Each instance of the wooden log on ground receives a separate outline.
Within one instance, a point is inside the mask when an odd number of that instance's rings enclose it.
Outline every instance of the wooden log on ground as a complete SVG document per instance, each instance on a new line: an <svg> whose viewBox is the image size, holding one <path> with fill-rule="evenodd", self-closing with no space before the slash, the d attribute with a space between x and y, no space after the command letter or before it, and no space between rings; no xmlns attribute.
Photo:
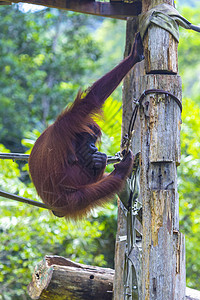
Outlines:
<svg viewBox="0 0 200 300"><path fill-rule="evenodd" d="M106 268L84 265L76 263L62 257L54 256L47 256L36 266L31 282L28 287L28 292L31 299L53 299L86 300L94 299L97 300L112 300L113 291L112 293L113 286L114 270Z"/></svg>
<svg viewBox="0 0 200 300"><path fill-rule="evenodd" d="M47 256L36 266L31 282L28 287L28 292L32 300L33 299L46 299L85 300L112 300L112 295L114 274L114 270L92 266L85 265L73 262L70 260L63 257L55 256ZM186 300L200 300L200 291L188 288L186 288Z"/></svg>

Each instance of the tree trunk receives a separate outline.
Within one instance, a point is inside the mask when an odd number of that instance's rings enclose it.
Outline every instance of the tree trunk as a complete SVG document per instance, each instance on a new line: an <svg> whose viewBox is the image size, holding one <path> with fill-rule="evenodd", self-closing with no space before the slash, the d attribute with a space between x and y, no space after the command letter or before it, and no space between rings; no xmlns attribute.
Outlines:
<svg viewBox="0 0 200 300"><path fill-rule="evenodd" d="M173 99L165 95L152 94L146 97L140 110L141 130L141 142L142 156L141 177L140 181L141 187L141 194L143 201L143 242L142 291L143 299L175 299L180 300L185 299L185 258L184 237L179 231L179 202L177 190L177 171L176 167L180 164L180 138L181 116L180 108ZM171 93L181 100L181 78L177 75L172 75L177 73L177 43L171 35L165 30L152 25L149 28L144 40L145 53L149 53L145 65L147 74L141 78L142 90L153 89L162 89ZM153 6L163 3L167 3L173 5L173 0L164 1L153 0L149 2L149 6L143 6L144 12ZM144 5L148 2L144 0ZM156 41L157 47L154 46Z"/></svg>
<svg viewBox="0 0 200 300"><path fill-rule="evenodd" d="M130 299L161 300L165 299L176 300L185 299L185 246L184 237L179 231L179 203L177 189L177 167L180 163L180 141L181 111L174 99L163 94L153 93L145 97L140 108L140 112L135 125L133 139L133 150L134 154L141 150L140 175L140 200L143 204L142 215L142 251L137 252L138 246L136 242L131 248L134 255L130 256L135 272L137 286L134 286L134 280L129 285L127 295L123 287L127 284L124 277L125 259L127 255L127 237L129 229L127 225L127 218L119 203L118 226L116 244L114 294L114 300ZM173 93L180 101L182 96L181 87L181 80L178 74L177 49L177 42L168 32L152 24L144 37L144 44L145 62L137 64L133 71L129 73L124 82L123 93L123 134L127 132L128 125L133 107L133 98L138 99L144 90L153 89L161 89ZM127 21L127 35L126 54L137 29L137 19ZM143 13L157 5L163 3L173 4L173 0L143 0ZM132 290L137 287L137 294Z"/></svg>
<svg viewBox="0 0 200 300"><path fill-rule="evenodd" d="M125 299L124 296L125 290L123 285L126 285L124 272L125 264L125 257L127 242L127 219L119 200L118 205L118 226L116 239L115 260L115 267L114 290L114 300L120 300ZM128 130L129 123L131 116L132 112L134 108L133 99L138 99L141 92L140 83L140 76L142 76L144 71L144 61L143 61L135 65L134 69L125 77L123 85L123 105L122 128L122 137ZM134 286L138 288L134 292L134 299L138 299L141 295L141 276L139 276L140 271L138 269L138 267L141 271L141 255L139 247L135 243L134 248L135 252L132 258L133 258L135 267L138 271L134 275L133 282L135 282ZM134 18L128 18L127 23L126 37L126 41L125 58L130 51L135 35L138 31L138 17ZM138 115L135 123L132 150L134 154L138 153L141 149L140 132L140 126L139 115ZM142 227L139 223L138 227Z"/></svg>

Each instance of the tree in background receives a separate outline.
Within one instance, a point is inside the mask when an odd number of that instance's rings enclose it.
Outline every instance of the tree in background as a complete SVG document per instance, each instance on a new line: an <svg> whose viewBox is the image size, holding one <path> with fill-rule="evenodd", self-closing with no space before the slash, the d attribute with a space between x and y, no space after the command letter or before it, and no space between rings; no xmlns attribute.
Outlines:
<svg viewBox="0 0 200 300"><path fill-rule="evenodd" d="M200 119L200 59L199 59L200 43L199 33L188 31L181 29L180 33L179 54L179 72L182 78L183 86L183 105L181 137L181 149L182 155L181 164L178 170L180 205L180 223L181 231L185 234L186 240L186 262L187 286L198 289L200 290L200 284L199 280L200 274L200 261L199 257L200 239L200 211L199 207L200 197L200 154L199 150L200 146L200 132L199 134ZM178 9L186 18L195 24L199 24L200 6L199 1L178 1ZM191 7L187 6L191 3Z"/></svg>
<svg viewBox="0 0 200 300"><path fill-rule="evenodd" d="M0 22L0 52L1 62L0 85L1 96L0 117L0 138L1 142L13 151L20 150L20 141L24 136L25 131L29 131L36 127L42 131L69 102L73 101L80 86L84 86L85 82L90 86L90 75L96 67L97 61L100 56L100 50L90 33L92 29L92 19L87 16L59 10L47 9L33 13L23 13L16 4L16 6L6 6L0 8L1 17Z"/></svg>
<svg viewBox="0 0 200 300"><path fill-rule="evenodd" d="M180 226L186 237L186 257L187 285L200 290L199 275L200 277L200 261L199 257L200 239L200 209L199 205L200 199L200 151L199 153L200 135L199 129L200 123L200 107L193 100L185 98L183 108L184 106L182 117L183 121L182 130L182 140L181 144L182 148L182 160L179 168L179 185L180 207Z"/></svg>
<svg viewBox="0 0 200 300"><path fill-rule="evenodd" d="M23 140L23 144L27 148L32 146L33 142L47 125L51 123L68 102L73 100L80 85L86 87L105 72L116 64L123 56L123 46L125 22L91 17L49 9L32 14L24 14L15 7L0 7L1 16L0 23L1 28L0 37L0 64L2 71L0 75L1 104L0 109L0 141L13 151L21 150L21 139L26 135L29 139ZM96 210L91 218L79 224L67 223L63 220L54 217L44 210L6 200L1 198L1 212L0 227L1 237L0 260L0 295L5 299L29 299L26 293L26 286L30 280L34 264L43 258L44 254L51 254L62 255L80 262L102 266L113 266L114 246L114 241L116 226L116 207L112 204L108 205L106 210L101 211ZM200 227L199 194L199 171L200 167L199 144L199 108L200 104L199 93L199 34L188 31L181 31L179 50L179 67L184 86L182 140L182 163L179 168L179 179L181 230L186 234L187 285L194 288L200 289L199 281L200 273L200 261L198 256L200 245L199 235ZM120 126L121 120L120 103L111 99L105 105L104 119L100 124L104 131L103 136L103 141L101 146L106 153L112 154L119 150L120 140ZM25 184L20 180L23 173L19 171L18 165L10 161L0 161L1 176L0 181L0 188L27 197L38 200L34 189L31 183ZM199 9L184 8L184 16L194 23L198 23L197 17L200 13ZM115 39L111 38L116 34L122 32ZM1 146L0 151L5 152L5 148ZM105 71L105 66L109 66Z"/></svg>
<svg viewBox="0 0 200 300"><path fill-rule="evenodd" d="M0 63L2 70L0 77L1 98L0 115L0 141L13 151L22 151L21 140L24 136L23 143L25 149L31 148L35 140L47 125L51 123L65 106L74 99L80 86L87 87L98 77L94 72L97 68L100 55L100 48L91 33L102 22L102 18L94 22L93 18L73 13L47 9L33 14L20 11L16 5L11 7L0 7L1 16L0 23L1 28L0 37ZM1 235L0 258L0 299L29 299L26 292L26 287L30 280L34 265L47 254L62 255L83 263L113 267L113 263L116 223L116 207L112 204L108 205L106 210L95 211L93 217L78 224L67 222L63 219L59 219L52 216L47 211L1 198L1 208L0 229ZM23 167L11 161L0 160L1 175L0 180L0 189L40 201L37 196L33 186L27 179L25 184L21 180L27 172L27 164ZM120 108L121 104L111 99L106 103L104 118L100 123L101 127L106 121L103 137L105 147L101 145L106 153L116 153L119 149L121 118ZM8 151L0 144L0 152Z"/></svg>

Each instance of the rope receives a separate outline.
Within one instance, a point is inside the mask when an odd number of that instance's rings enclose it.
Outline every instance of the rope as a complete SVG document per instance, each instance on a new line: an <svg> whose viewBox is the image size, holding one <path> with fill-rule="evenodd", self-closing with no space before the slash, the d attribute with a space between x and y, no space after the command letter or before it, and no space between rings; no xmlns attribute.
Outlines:
<svg viewBox="0 0 200 300"><path fill-rule="evenodd" d="M0 196L6 198L20 202L29 204L30 205L31 205L45 209L52 210L52 208L45 204L41 202L36 201L29 199L6 192L5 192L1 190L0 191Z"/></svg>
<svg viewBox="0 0 200 300"><path fill-rule="evenodd" d="M14 153L0 153L0 159L12 159L13 161L16 160L25 160L25 161L29 159L29 155L28 154Z"/></svg>
<svg viewBox="0 0 200 300"><path fill-rule="evenodd" d="M126 149L126 153L127 153L130 147L133 130L135 123L137 115L138 109L146 95L154 93L164 94L171 97L177 103L180 108L181 112L182 110L182 105L180 101L176 96L169 92L163 90L155 89L148 89L150 90L145 90L141 95L139 99L133 102L136 104L131 117L128 130L128 134L127 134L123 137L122 146L125 151ZM15 195L15 194L8 193L1 190L0 191L0 196L6 198L24 203L38 207L50 210L52 210L52 208L45 204L41 202L36 201ZM28 160L29 156L29 155L17 153L0 153L0 159L24 160ZM107 164L119 162L121 160L118 152L115 156L108 156ZM57 210L53 208L54 212L55 211Z"/></svg>
<svg viewBox="0 0 200 300"><path fill-rule="evenodd" d="M29 157L29 154L15 153L0 153L0 159L10 159L14 161L17 160L21 160L28 161ZM116 153L114 156L108 155L107 158L107 165L115 163L120 161L121 160L120 155L120 153Z"/></svg>

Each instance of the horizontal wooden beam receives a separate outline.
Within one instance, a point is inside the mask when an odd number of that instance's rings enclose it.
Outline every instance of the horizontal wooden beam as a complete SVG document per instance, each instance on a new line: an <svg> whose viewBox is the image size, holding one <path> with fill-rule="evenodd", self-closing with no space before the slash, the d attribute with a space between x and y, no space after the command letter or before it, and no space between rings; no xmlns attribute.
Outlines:
<svg viewBox="0 0 200 300"><path fill-rule="evenodd" d="M11 5L12 3L13 2L7 1L0 1L0 5Z"/></svg>
<svg viewBox="0 0 200 300"><path fill-rule="evenodd" d="M125 19L132 16L138 16L141 12L142 7L141 0L133 0L133 3L127 3L115 1L113 2L97 2L89 0L27 0L21 1L17 0L13 0L12 3L25 3L45 6L55 8L73 11L88 14L99 16L114 18L119 19Z"/></svg>

